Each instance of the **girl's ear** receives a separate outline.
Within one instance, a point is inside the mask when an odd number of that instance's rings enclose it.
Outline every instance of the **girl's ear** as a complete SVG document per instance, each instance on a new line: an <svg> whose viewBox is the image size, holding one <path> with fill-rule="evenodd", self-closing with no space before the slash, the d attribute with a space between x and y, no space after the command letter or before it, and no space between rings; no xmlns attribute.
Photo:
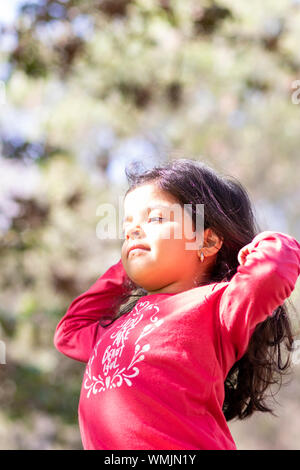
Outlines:
<svg viewBox="0 0 300 470"><path fill-rule="evenodd" d="M203 243L203 247L199 249L199 254L200 256L202 250L205 257L213 256L213 255L217 254L223 243L223 238L218 236L212 229L208 228L204 231Z"/></svg>

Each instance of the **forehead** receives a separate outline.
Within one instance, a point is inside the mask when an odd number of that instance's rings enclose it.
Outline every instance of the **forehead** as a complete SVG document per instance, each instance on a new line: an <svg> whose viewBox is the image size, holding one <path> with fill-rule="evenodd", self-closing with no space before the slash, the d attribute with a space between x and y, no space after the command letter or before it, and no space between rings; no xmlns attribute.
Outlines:
<svg viewBox="0 0 300 470"><path fill-rule="evenodd" d="M140 211L141 212L148 208L163 207L167 207L177 202L175 198L170 194L165 191L163 191L153 184L145 184L134 189L127 194L124 200L124 209L125 215L128 213Z"/></svg>

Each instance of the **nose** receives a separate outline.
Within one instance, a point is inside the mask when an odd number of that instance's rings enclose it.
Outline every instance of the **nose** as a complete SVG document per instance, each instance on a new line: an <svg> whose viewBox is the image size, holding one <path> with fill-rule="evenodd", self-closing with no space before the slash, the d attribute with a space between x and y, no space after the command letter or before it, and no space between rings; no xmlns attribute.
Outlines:
<svg viewBox="0 0 300 470"><path fill-rule="evenodd" d="M126 240L128 240L130 238L134 237L134 238L138 236L139 237L140 237L140 233L141 229L140 225L134 225L133 227L128 229L126 235Z"/></svg>

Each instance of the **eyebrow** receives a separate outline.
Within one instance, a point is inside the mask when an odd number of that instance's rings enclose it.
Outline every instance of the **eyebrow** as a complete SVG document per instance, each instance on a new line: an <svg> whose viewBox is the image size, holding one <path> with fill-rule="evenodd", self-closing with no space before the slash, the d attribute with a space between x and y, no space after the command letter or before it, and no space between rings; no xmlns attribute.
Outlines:
<svg viewBox="0 0 300 470"><path fill-rule="evenodd" d="M147 209L145 210L149 209L151 210L155 209L159 208L157 209L162 209L170 207L169 204L153 203L155 204L151 204L145 208ZM123 218L123 223L127 220L128 220L130 216L125 216L127 217Z"/></svg>

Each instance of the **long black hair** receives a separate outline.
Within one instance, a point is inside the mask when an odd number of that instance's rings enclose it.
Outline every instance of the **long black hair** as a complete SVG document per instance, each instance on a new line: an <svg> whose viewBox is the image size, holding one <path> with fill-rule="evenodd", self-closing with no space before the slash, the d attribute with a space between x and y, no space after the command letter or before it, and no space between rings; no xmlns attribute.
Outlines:
<svg viewBox="0 0 300 470"><path fill-rule="evenodd" d="M154 183L160 189L174 196L181 205L190 204L192 208L192 218L195 228L197 204L204 204L204 229L210 228L223 239L223 244L218 252L214 266L209 274L209 278L206 283L229 281L237 271L239 263L237 257L239 250L251 241L261 230L256 220L249 195L244 187L234 176L221 174L205 163L196 160L183 158L170 161L144 171L138 171L134 164L125 170L129 186L125 196L137 187L147 183ZM277 384L281 385L283 375L288 372L290 365L290 353L292 349L293 337L287 304L285 303L275 310L273 315L258 324L250 340L247 351L232 367L225 380L225 397L223 405L223 411L227 421L236 418L242 419L251 415L254 411L274 412L266 403L266 392L270 385ZM146 290L129 282L127 293L121 298L117 299L114 308L115 315L109 323L99 323L104 327L108 326L118 318L131 311L139 299L147 294ZM281 348L283 343L286 347L283 361Z"/></svg>

